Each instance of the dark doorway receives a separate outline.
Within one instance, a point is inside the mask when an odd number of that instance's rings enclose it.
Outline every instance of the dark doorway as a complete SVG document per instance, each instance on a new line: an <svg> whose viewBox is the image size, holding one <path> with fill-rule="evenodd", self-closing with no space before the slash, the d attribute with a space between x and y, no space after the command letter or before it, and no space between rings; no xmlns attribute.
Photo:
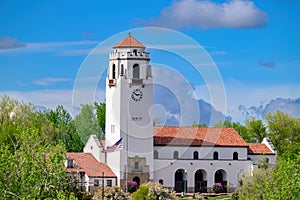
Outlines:
<svg viewBox="0 0 300 200"><path fill-rule="evenodd" d="M197 170L195 174L195 192L197 192L206 193L207 191L207 181L204 181L204 175L205 171L203 170Z"/></svg>
<svg viewBox="0 0 300 200"><path fill-rule="evenodd" d="M137 176L136 175L133 179L133 181L137 183L139 187L140 183L140 178Z"/></svg>
<svg viewBox="0 0 300 200"><path fill-rule="evenodd" d="M184 169L178 169L175 173L175 191L178 192L183 192L184 190L184 182L183 178L184 174Z"/></svg>
<svg viewBox="0 0 300 200"><path fill-rule="evenodd" d="M227 184L226 177L226 172L223 170L217 170L215 174L215 183L221 183L223 188L221 192L227 192L227 187L226 189Z"/></svg>

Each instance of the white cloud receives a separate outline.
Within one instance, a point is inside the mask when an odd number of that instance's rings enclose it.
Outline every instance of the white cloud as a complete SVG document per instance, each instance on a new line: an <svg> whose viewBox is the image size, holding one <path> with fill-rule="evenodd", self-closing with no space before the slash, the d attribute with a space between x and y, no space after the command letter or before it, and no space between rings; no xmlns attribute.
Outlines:
<svg viewBox="0 0 300 200"><path fill-rule="evenodd" d="M1 37L0 40L0 50L7 49L13 49L23 47L27 46L25 44L20 42L19 40L18 42L18 39L7 37Z"/></svg>
<svg viewBox="0 0 300 200"><path fill-rule="evenodd" d="M257 8L254 2L249 0L231 0L221 4L215 3L211 1L204 0L181 0L179 1L175 1L168 7L163 9L159 17L153 19L148 21L148 25L160 26L174 28L194 27L207 28L217 28L221 27L230 28L249 28L264 27L268 20L267 14Z"/></svg>
<svg viewBox="0 0 300 200"><path fill-rule="evenodd" d="M55 78L47 77L49 78L44 78L38 79L33 81L33 83L37 85L46 86L59 83L60 82L68 82L72 81L72 79L66 78Z"/></svg>
<svg viewBox="0 0 300 200"><path fill-rule="evenodd" d="M95 45L99 44L99 41L84 40L82 41L75 41L53 42L31 42L21 43L16 39L9 38L0 39L0 54L15 53L13 54L20 53L31 53L52 52L58 54L56 55L69 56L86 55L91 52ZM23 47L21 48L16 48L18 47Z"/></svg>

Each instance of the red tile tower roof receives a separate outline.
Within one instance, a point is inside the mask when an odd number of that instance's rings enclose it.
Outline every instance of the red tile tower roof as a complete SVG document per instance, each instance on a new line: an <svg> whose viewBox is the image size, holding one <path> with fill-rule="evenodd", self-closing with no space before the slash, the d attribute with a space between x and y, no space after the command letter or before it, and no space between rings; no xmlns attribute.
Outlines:
<svg viewBox="0 0 300 200"><path fill-rule="evenodd" d="M257 143L249 143L248 154L255 155L262 155L260 154L267 155L272 155L276 154L272 152L265 144Z"/></svg>
<svg viewBox="0 0 300 200"><path fill-rule="evenodd" d="M67 153L68 160L69 158L73 159L74 167L75 168L67 168L67 171L72 171L76 172L77 170L83 172L85 172L87 176L94 177L102 177L102 172L104 172L104 176L107 177L116 177L116 176L112 170L104 163L98 162L91 153Z"/></svg>
<svg viewBox="0 0 300 200"><path fill-rule="evenodd" d="M126 48L131 47L135 48L133 47L138 48L145 48L145 46L134 38L129 34L127 37L115 45L113 48Z"/></svg>
<svg viewBox="0 0 300 200"><path fill-rule="evenodd" d="M163 146L167 145L174 146L219 146L244 147L248 147L248 145L240 135L232 128L206 128L192 127L170 126L158 126L154 128L154 146Z"/></svg>

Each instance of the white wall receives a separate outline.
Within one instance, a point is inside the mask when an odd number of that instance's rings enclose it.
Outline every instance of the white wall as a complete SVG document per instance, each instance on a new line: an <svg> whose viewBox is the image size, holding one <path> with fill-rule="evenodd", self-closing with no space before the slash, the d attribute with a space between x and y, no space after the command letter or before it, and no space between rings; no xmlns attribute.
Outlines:
<svg viewBox="0 0 300 200"><path fill-rule="evenodd" d="M211 187L214 182L214 176L216 171L221 169L226 172L226 178L227 184L232 184L233 187L239 187L238 177L240 173L250 174L251 166L251 161L244 160L242 161L238 161L234 160L230 161L212 160L158 160L154 159L155 172L154 181L158 183L161 178L164 182L164 186L174 188L175 178L175 172L179 169L183 169L187 171L187 181L188 187L194 188L195 174L198 169L202 169L206 171L207 177L206 176L207 183L207 187Z"/></svg>
<svg viewBox="0 0 300 200"><path fill-rule="evenodd" d="M268 158L269 162L267 163L271 164L275 164L276 162L276 155L248 155L249 159L250 157L251 159L253 163L253 164L257 164L264 158Z"/></svg>
<svg viewBox="0 0 300 200"><path fill-rule="evenodd" d="M213 154L216 150L217 151L219 156L218 156L220 160L232 160L233 158L233 153L236 152L238 153L238 159L241 160L246 160L247 158L247 147L194 147L162 146L155 146L154 149L158 151L158 158L161 159L173 159L173 155L174 151L178 151L180 160L181 159L193 159L193 154L196 150L197 151L199 156L199 159L203 159L207 160L213 159Z"/></svg>
<svg viewBox="0 0 300 200"><path fill-rule="evenodd" d="M132 49L124 48L126 49L116 49L110 55L109 68L115 63L117 73L115 82L117 83L113 86L109 86L108 79L112 78L111 70L109 70L108 78L106 84L106 142L105 146L111 146L121 138L123 138L123 150L111 153L107 153L107 163L117 176L119 181L125 177L123 177L124 167L127 162L127 155L131 157L137 156L142 157L146 157L150 170L150 179L153 179L153 141L152 118L150 115L150 110L153 104L152 101L153 97L152 78L146 75L149 67L149 54L144 52L144 48L138 48L138 55L133 55L127 51L132 51ZM135 63L140 65L140 78L143 79L143 85L133 85L130 78L132 78L132 67ZM131 95L133 90L138 88L143 91L143 96L142 100L137 102L132 100ZM120 76L120 70L122 63L125 70L124 76ZM111 133L111 126L115 125L115 132ZM141 119L137 121L133 119L136 118ZM125 151L128 147L128 153Z"/></svg>
<svg viewBox="0 0 300 200"><path fill-rule="evenodd" d="M102 152L103 149L102 148L98 142L99 142L96 136L97 135L90 135L90 136L87 142L84 147L83 152L86 153L92 153L92 155L100 162L106 163L105 157L105 153Z"/></svg>

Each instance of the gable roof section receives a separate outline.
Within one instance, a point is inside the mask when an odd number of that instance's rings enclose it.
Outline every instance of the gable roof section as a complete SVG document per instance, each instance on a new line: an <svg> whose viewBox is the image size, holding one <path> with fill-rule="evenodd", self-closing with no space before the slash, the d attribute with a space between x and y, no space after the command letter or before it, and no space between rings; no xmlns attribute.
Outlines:
<svg viewBox="0 0 300 200"><path fill-rule="evenodd" d="M91 153L67 153L68 160L69 158L73 159L74 165L76 167L72 168L67 168L67 171L80 171L85 172L87 176L92 177L102 177L102 172L104 172L104 176L107 177L116 177L116 176L110 168L104 163L98 162Z"/></svg>
<svg viewBox="0 0 300 200"><path fill-rule="evenodd" d="M132 47L141 48L145 48L145 46L134 38L129 34L127 37L115 45L113 48L125 48Z"/></svg>
<svg viewBox="0 0 300 200"><path fill-rule="evenodd" d="M274 155L276 154L272 152L265 144L257 143L249 143L248 154L253 155Z"/></svg>
<svg viewBox="0 0 300 200"><path fill-rule="evenodd" d="M216 146L237 147L248 147L248 145L240 135L232 128L210 128L192 127L170 126L158 126L154 128L154 146L167 146L165 145L172 146Z"/></svg>

